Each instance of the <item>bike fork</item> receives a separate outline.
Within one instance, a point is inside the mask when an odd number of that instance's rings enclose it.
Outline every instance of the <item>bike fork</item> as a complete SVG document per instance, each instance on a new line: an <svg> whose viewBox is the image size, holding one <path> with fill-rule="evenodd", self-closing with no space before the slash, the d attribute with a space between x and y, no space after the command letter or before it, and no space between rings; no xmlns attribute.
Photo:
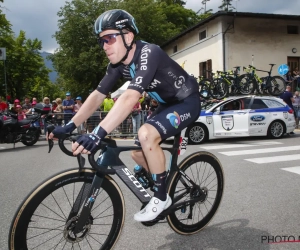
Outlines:
<svg viewBox="0 0 300 250"><path fill-rule="evenodd" d="M77 221L77 223L73 231L74 235L75 235L82 231L88 220L90 215L90 213L94 204L105 176L97 173L94 177L93 181L87 196L83 196L85 192L85 190L81 190L78 195L68 219L69 221L72 217L72 215L77 215L80 208L81 207L83 208L82 209ZM82 195L84 200L83 202L82 200Z"/></svg>

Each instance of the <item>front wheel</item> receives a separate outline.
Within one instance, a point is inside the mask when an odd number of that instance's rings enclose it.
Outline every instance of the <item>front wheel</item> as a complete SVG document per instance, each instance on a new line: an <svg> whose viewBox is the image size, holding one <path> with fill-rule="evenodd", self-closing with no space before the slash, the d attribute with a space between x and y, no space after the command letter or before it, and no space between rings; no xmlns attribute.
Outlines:
<svg viewBox="0 0 300 250"><path fill-rule="evenodd" d="M191 144L199 144L205 142L209 137L208 131L205 125L204 125L200 123L194 123L190 126L189 126L186 132L186 136L188 137L188 143Z"/></svg>
<svg viewBox="0 0 300 250"><path fill-rule="evenodd" d="M9 249L13 250L30 249L111 249L119 237L124 221L124 200L120 189L116 183L109 177L105 177L90 214L83 231L75 235L72 230L76 224L81 208L86 200L89 191L91 187L95 172L90 169L83 169L81 172L75 169L62 172L52 177L37 187L24 201L20 206L12 222L9 234Z"/></svg>
<svg viewBox="0 0 300 250"><path fill-rule="evenodd" d="M177 167L188 176L196 185L194 186L178 171L173 173L170 177L170 181L168 187L168 192L173 202L177 203L187 201L191 201L198 198L199 199L201 193L205 194L204 198L194 204L189 203L189 204L183 207L167 216L167 221L172 229L179 234L188 235L196 233L205 227L211 220L215 214L221 202L224 187L223 170L221 164L217 158L212 154L208 152L197 152L185 158Z"/></svg>

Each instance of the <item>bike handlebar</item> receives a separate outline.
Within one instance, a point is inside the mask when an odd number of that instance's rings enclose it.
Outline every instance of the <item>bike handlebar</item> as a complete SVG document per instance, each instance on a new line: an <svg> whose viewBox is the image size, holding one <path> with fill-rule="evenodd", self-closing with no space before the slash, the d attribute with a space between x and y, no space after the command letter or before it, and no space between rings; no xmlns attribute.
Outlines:
<svg viewBox="0 0 300 250"><path fill-rule="evenodd" d="M88 160L90 164L95 170L101 174L108 175L114 174L117 172L113 169L111 169L103 168L98 165L94 158L96 152L103 148L103 147L106 143L101 141L101 142L96 148L95 152L92 153L88 155ZM58 143L60 148L66 155L70 156L75 157L75 155L65 147L64 142L68 137L72 142L76 142L77 140L81 135L63 134L56 134L55 137L59 139ZM47 153L50 153L52 149L54 144L52 139L48 139L49 148L49 152ZM55 129L55 125L51 125L47 127L48 134L49 134ZM77 156L79 164L82 162L81 158L81 154L78 154ZM84 166L79 166L82 167Z"/></svg>

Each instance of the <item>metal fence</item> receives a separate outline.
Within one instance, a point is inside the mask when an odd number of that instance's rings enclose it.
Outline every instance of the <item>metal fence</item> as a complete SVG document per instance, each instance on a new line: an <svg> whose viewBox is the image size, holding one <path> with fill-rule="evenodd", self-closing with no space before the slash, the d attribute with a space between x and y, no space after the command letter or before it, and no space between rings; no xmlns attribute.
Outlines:
<svg viewBox="0 0 300 250"><path fill-rule="evenodd" d="M147 111L141 111L139 115L135 116L131 114L118 126L107 136L110 136L123 138L130 137L134 137L139 129L141 125L143 125L146 119L150 113ZM78 133L91 133L96 126L104 119L108 112L101 111L97 111L76 129ZM52 113L48 115L52 117L49 121L51 124L58 125L64 125L68 120L72 118L72 115L67 116L63 113ZM42 120L40 123L42 129L44 129L44 123Z"/></svg>

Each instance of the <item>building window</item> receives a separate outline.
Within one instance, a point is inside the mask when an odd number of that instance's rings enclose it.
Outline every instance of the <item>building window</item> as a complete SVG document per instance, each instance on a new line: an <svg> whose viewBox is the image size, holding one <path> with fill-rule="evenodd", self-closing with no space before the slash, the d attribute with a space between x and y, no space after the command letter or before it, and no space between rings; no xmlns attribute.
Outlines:
<svg viewBox="0 0 300 250"><path fill-rule="evenodd" d="M177 46L176 44L173 48L173 53L176 53L177 51Z"/></svg>
<svg viewBox="0 0 300 250"><path fill-rule="evenodd" d="M287 33L290 34L299 34L298 30L298 26L288 25L287 28Z"/></svg>
<svg viewBox="0 0 300 250"><path fill-rule="evenodd" d="M199 63L199 76L202 76L207 78L211 78L212 65L212 61L210 58L209 60L202 62Z"/></svg>
<svg viewBox="0 0 300 250"><path fill-rule="evenodd" d="M206 38L206 30L204 30L200 32L199 35L199 40L202 40Z"/></svg>

